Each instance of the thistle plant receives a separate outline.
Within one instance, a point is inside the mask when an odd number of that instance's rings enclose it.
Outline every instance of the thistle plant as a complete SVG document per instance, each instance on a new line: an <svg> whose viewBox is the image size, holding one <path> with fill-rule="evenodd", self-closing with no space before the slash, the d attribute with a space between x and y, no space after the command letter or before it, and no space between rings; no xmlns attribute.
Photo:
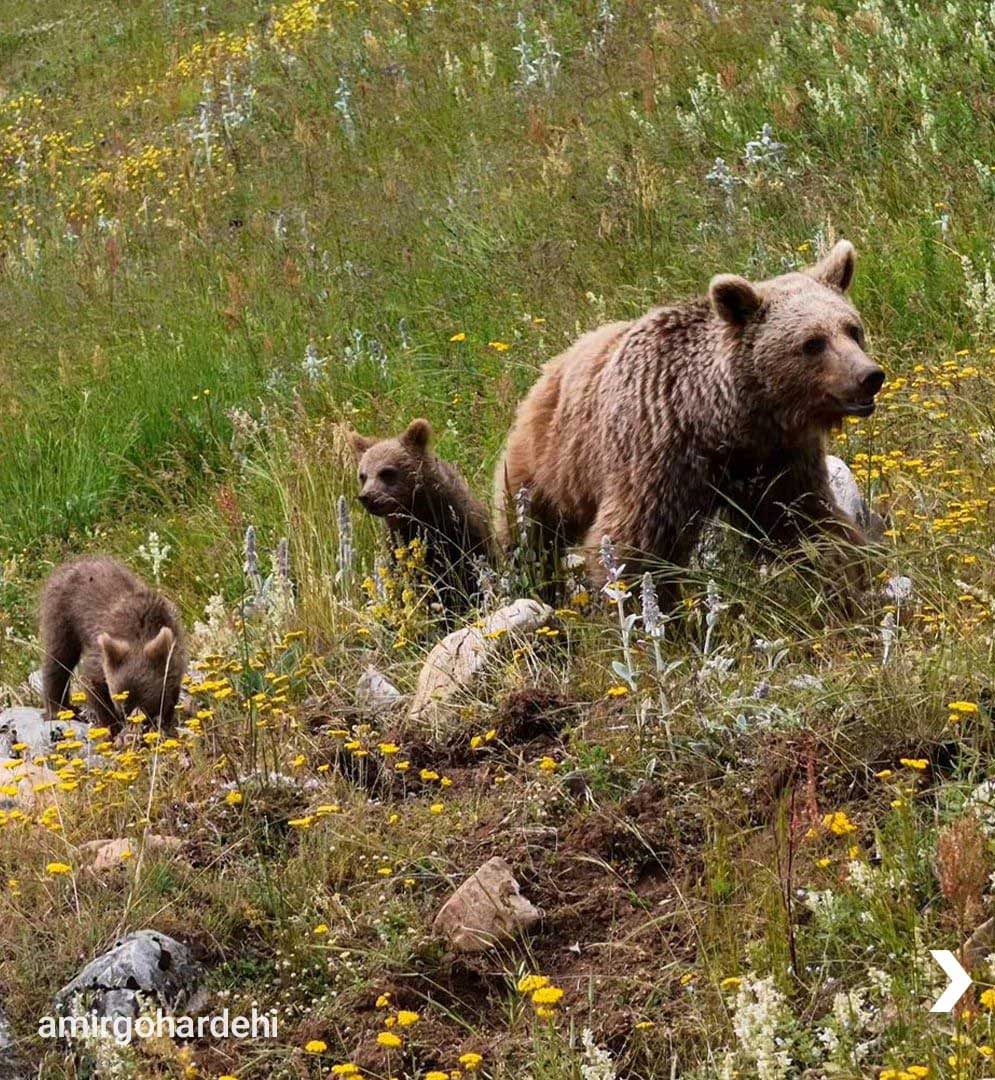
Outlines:
<svg viewBox="0 0 995 1080"><path fill-rule="evenodd" d="M703 652L706 657L711 654L713 632L720 618L721 614L728 605L723 602L719 593L717 584L714 579L708 579L705 602L706 612L705 616L706 630Z"/></svg>
<svg viewBox="0 0 995 1080"><path fill-rule="evenodd" d="M313 383L324 376L328 358L320 356L316 347L313 342L309 342L305 350L305 355L301 365L303 373L308 381Z"/></svg>
<svg viewBox="0 0 995 1080"><path fill-rule="evenodd" d="M347 500L344 494L339 496L337 507L338 539L338 570L336 574L336 583L348 590L352 582L355 553L353 539L353 528Z"/></svg>
<svg viewBox="0 0 995 1080"><path fill-rule="evenodd" d="M635 688L636 680L631 648L631 638L632 630L639 617L636 613L626 615L625 604L631 595L631 591L623 580L624 564L619 564L611 538L606 535L602 538L599 559L606 572L607 580L601 591L616 604L619 622L623 655L623 662L614 661L611 668L617 676L625 681L631 690Z"/></svg>
<svg viewBox="0 0 995 1080"><path fill-rule="evenodd" d="M166 562L171 551L171 545L163 542L157 531L150 531L147 538L146 542L139 546L137 555L149 564L153 579L158 584L161 579L162 568Z"/></svg>
<svg viewBox="0 0 995 1080"><path fill-rule="evenodd" d="M343 74L339 79L333 104L333 108L339 115L341 124L346 137L350 143L355 141L357 132L356 125L352 110L352 91L347 78Z"/></svg>

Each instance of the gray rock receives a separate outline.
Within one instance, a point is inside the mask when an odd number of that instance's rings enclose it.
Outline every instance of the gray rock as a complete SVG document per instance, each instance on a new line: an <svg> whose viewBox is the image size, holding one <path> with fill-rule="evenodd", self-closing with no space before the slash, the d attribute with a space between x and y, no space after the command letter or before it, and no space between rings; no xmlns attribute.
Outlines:
<svg viewBox="0 0 995 1080"><path fill-rule="evenodd" d="M869 507L862 495L853 473L843 460L833 455L826 455L826 462L831 490L837 506L872 538L879 539L884 531L885 524L883 519Z"/></svg>
<svg viewBox="0 0 995 1080"><path fill-rule="evenodd" d="M50 722L46 720L42 709L17 705L0 711L0 759L18 756L29 760L49 754L56 750L57 744L67 738L69 731L75 732L74 737L83 744L73 753L90 764L101 764L102 760L86 737L92 726L79 720ZM26 743L27 749L19 753L12 751L12 745Z"/></svg>
<svg viewBox="0 0 995 1080"><path fill-rule="evenodd" d="M478 680L491 665L509 649L528 640L554 617L553 608L534 599L519 599L502 607L487 617L480 626L468 626L450 633L431 650L420 672L413 702L409 711L409 719L417 723L429 725L436 736L440 735L447 721L456 716Z"/></svg>
<svg viewBox="0 0 995 1080"><path fill-rule="evenodd" d="M369 665L358 681L356 689L357 702L364 710L377 715L391 711L402 697L401 693L375 666Z"/></svg>
<svg viewBox="0 0 995 1080"><path fill-rule="evenodd" d="M43 679L41 669L35 669L29 675L27 679L27 685L39 698L43 697Z"/></svg>
<svg viewBox="0 0 995 1080"><path fill-rule="evenodd" d="M0 1003L0 1080L29 1080L29 1073L17 1053L10 1027Z"/></svg>
<svg viewBox="0 0 995 1080"><path fill-rule="evenodd" d="M206 994L202 987L202 974L185 945L153 930L142 930L120 939L106 952L92 961L69 983L56 994L54 1001L57 1012L63 1015L134 1018L150 1006L174 1013L196 1013L206 1001Z"/></svg>

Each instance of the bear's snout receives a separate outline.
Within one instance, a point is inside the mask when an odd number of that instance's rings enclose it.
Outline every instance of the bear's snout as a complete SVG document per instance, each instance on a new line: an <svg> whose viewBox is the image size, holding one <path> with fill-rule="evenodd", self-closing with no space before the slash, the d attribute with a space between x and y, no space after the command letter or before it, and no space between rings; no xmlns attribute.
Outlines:
<svg viewBox="0 0 995 1080"><path fill-rule="evenodd" d="M869 369L863 375L860 381L861 388L870 396L876 395L883 385L885 380L885 373L878 365L870 365Z"/></svg>

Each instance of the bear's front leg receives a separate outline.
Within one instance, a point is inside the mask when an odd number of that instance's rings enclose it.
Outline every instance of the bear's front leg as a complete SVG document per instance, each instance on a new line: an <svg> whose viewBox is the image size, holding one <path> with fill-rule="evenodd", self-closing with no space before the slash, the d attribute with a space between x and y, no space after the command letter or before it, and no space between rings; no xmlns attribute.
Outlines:
<svg viewBox="0 0 995 1080"><path fill-rule="evenodd" d="M608 574L604 562L602 547L604 538L610 538L617 563L624 566L623 581L634 591L647 571L654 577L661 609L666 610L676 607L681 597L677 574L686 567L705 518L693 513L680 521L680 505L660 495L680 491L678 486L665 484L639 497L619 493L602 505L584 541L588 575L594 587L601 591L607 582Z"/></svg>
<svg viewBox="0 0 995 1080"><path fill-rule="evenodd" d="M826 540L832 549L830 564L843 575L848 591L862 591L869 587L870 575L866 555L868 540L859 526L839 510L831 493L822 445L817 448L781 457L781 470L772 476L761 476L751 485L752 497L741 510L740 516L749 534L758 540L780 547L790 547L807 538L815 541Z"/></svg>

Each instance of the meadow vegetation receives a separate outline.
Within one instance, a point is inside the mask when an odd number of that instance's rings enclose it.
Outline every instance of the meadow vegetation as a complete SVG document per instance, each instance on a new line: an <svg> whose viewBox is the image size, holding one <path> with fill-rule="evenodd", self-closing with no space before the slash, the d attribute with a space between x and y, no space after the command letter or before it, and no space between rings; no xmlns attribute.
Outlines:
<svg viewBox="0 0 995 1080"><path fill-rule="evenodd" d="M32 1038L54 992L121 932L152 926L195 946L217 1004L280 1010L280 1038L264 1043L157 1044L122 1056L115 1076L582 1079L674 1077L985 1077L995 1052L995 966L983 962L962 1008L946 1017L927 1011L946 982L927 950L958 947L989 914L995 858L993 497L995 492L994 9L984 2L921 6L896 0L812 3L493 2L172 0L5 0L0 42L0 700L32 702L23 681L39 662L34 601L43 575L70 552L109 551L163 585L194 628L197 712L174 739L150 733L87 770L71 736L49 762L61 779L45 811L0 810L0 999L23 1054L45 1078L75 1075L61 1048ZM380 525L360 512L345 427L388 435L422 414L482 495L514 409L542 363L583 330L704 289L715 271L765 277L811 262L842 236L859 252L853 295L889 379L873 418L846 423L833 444L887 523L873 594L846 616L826 603L824 583L789 564L757 565L721 530L698 553L679 613L657 624L636 582L623 582L636 622L578 585L550 628L518 644L445 732L364 707L356 683L371 664L407 694L441 626L421 599L418 549L387 559ZM471 959L450 954L429 927L451 889L493 854L505 857L546 919L525 940ZM84 870L79 846L108 836L133 839L133 854L109 880ZM180 836L180 853L143 854L145 833ZM494 580L492 605L520 590L519 564Z"/></svg>

